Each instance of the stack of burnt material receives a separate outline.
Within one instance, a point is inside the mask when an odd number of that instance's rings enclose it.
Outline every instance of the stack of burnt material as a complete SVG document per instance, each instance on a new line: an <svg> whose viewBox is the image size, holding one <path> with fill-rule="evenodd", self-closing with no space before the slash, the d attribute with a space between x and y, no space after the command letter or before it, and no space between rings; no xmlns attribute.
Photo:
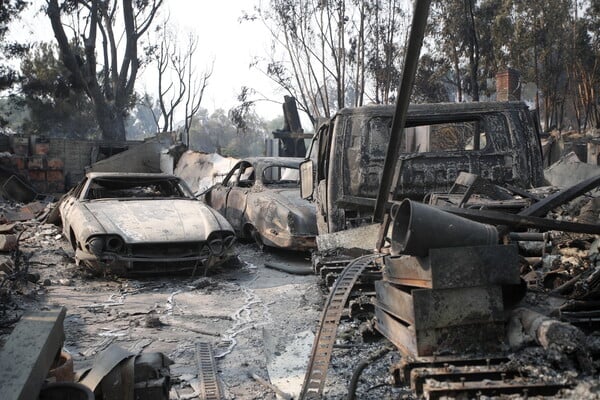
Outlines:
<svg viewBox="0 0 600 400"><path fill-rule="evenodd" d="M376 282L376 328L400 349L404 355L415 358L429 356L475 353L492 353L501 351L505 341L505 319L503 295L507 288L520 287L518 247L511 245L499 245L499 236L495 227L462 218L420 203L405 200L394 205L391 212L394 219L391 255L386 257L383 280Z"/></svg>

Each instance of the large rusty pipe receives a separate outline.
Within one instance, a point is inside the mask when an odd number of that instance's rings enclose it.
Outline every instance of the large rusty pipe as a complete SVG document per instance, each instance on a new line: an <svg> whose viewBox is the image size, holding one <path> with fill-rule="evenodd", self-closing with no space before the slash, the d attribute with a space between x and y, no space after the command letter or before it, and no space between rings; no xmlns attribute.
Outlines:
<svg viewBox="0 0 600 400"><path fill-rule="evenodd" d="M404 254L416 256L427 256L430 248L442 248L498 244L499 238L497 229L493 226L469 220L421 203L406 199L400 203L396 202L392 207L391 214L394 219L391 250L393 255Z"/></svg>

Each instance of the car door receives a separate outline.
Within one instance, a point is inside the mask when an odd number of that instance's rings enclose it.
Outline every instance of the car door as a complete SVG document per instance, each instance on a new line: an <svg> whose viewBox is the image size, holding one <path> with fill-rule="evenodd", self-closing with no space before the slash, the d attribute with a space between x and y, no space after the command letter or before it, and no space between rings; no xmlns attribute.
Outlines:
<svg viewBox="0 0 600 400"><path fill-rule="evenodd" d="M250 163L242 161L239 165L239 169L236 180L232 185L227 197L226 218L237 232L241 232L245 221L245 213L248 200L248 196L254 183L254 169Z"/></svg>
<svg viewBox="0 0 600 400"><path fill-rule="evenodd" d="M79 202L79 198L86 183L87 183L87 179L85 179L67 193L64 198L59 204L60 214L62 215L63 227L63 232L66 236L68 234L70 226L69 221L71 221L70 215L75 203Z"/></svg>
<svg viewBox="0 0 600 400"><path fill-rule="evenodd" d="M208 205L226 217L227 197L233 186L236 183L240 173L241 163L237 163L225 177L221 183L214 186L210 191L205 198Z"/></svg>

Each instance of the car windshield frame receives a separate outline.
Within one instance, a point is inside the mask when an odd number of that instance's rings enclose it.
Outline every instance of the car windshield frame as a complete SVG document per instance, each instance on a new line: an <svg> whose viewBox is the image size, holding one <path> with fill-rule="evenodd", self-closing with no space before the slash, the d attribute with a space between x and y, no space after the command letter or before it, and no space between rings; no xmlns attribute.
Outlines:
<svg viewBox="0 0 600 400"><path fill-rule="evenodd" d="M79 199L83 201L130 200L149 200L172 199L183 199L196 200L192 193L182 180L176 177L142 177L120 176L104 176L102 177L94 177L87 180L83 189L80 194Z"/></svg>
<svg viewBox="0 0 600 400"><path fill-rule="evenodd" d="M265 187L277 187L288 186L292 185L299 188L300 187L299 174L299 164L289 165L291 164L275 163L265 165L261 168L260 175L261 184ZM283 179L282 176L275 178L267 178L267 172L272 169L279 169L278 175L282 173L280 172L285 169L288 170L292 170L296 171L296 177L292 179Z"/></svg>

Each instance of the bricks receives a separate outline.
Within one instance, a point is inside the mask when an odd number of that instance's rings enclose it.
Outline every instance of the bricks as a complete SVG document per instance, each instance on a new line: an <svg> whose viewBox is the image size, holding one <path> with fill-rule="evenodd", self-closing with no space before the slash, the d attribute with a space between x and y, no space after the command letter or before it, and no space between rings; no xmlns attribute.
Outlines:
<svg viewBox="0 0 600 400"><path fill-rule="evenodd" d="M47 182L46 185L46 192L49 193L64 193L65 189L65 183L66 182L63 181L59 182Z"/></svg>
<svg viewBox="0 0 600 400"><path fill-rule="evenodd" d="M34 152L36 155L46 155L49 153L50 145L49 143L36 143L34 149L35 149Z"/></svg>
<svg viewBox="0 0 600 400"><path fill-rule="evenodd" d="M47 171L46 172L46 181L50 183L59 182L64 182L64 175L62 171L58 170L49 170Z"/></svg>
<svg viewBox="0 0 600 400"><path fill-rule="evenodd" d="M34 182L35 181L46 181L46 171L40 170L28 170L27 174L30 181Z"/></svg>
<svg viewBox="0 0 600 400"><path fill-rule="evenodd" d="M11 160L11 165L16 169L20 171L24 170L26 166L26 157L18 155L14 155L10 160Z"/></svg>
<svg viewBox="0 0 600 400"><path fill-rule="evenodd" d="M496 74L496 97L497 101L516 101L520 100L521 94L521 89L519 83L520 75L518 71L509 67L508 69L501 71Z"/></svg>
<svg viewBox="0 0 600 400"><path fill-rule="evenodd" d="M51 170L63 170L64 168L64 163L62 159L58 158L48 158L47 161L47 168Z"/></svg>
<svg viewBox="0 0 600 400"><path fill-rule="evenodd" d="M29 139L26 137L15 136L11 138L12 140L12 149L14 154L22 156L27 156L29 153Z"/></svg>
<svg viewBox="0 0 600 400"><path fill-rule="evenodd" d="M43 170L47 168L47 165L46 156L30 156L27 161L27 168L30 170Z"/></svg>

